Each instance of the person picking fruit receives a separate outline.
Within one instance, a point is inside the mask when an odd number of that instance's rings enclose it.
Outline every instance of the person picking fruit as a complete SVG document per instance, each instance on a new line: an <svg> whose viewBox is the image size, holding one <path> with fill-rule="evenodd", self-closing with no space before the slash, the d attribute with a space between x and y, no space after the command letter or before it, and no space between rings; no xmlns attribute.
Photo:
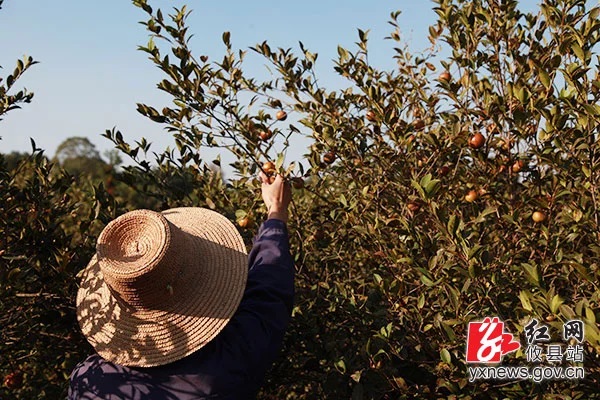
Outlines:
<svg viewBox="0 0 600 400"><path fill-rule="evenodd" d="M131 211L110 222L98 237L96 253L83 272L77 295L77 316L82 332L96 352L75 367L70 377L68 399L212 399L250 399L256 396L267 370L280 350L285 330L290 320L293 304L295 270L289 248L287 225L291 188L279 174L271 184L262 172L262 197L267 209L267 217L258 231L251 251L247 255L242 236L227 218L211 210L195 207L169 209L159 213L148 210Z"/></svg>

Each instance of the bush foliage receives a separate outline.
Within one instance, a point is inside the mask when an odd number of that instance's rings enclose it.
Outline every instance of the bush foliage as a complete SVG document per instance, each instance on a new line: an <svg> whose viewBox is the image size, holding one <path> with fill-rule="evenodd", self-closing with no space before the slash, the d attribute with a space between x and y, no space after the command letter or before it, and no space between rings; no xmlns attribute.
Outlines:
<svg viewBox="0 0 600 400"><path fill-rule="evenodd" d="M517 1L477 0L435 0L438 21L430 28L431 49L415 55L403 44L396 13L391 15L394 70L381 70L368 63L368 31L359 30L355 49L339 48L334 70L348 81L346 89L329 90L317 84L316 56L300 42L299 49L272 49L266 41L246 51L234 49L229 32L223 33L224 57L215 61L191 53L185 7L166 17L143 0L133 2L147 13L148 44L140 47L166 76L157 87L172 96L172 105L161 109L138 103L138 112L163 126L174 138L174 148L154 152L154 161L147 158L152 146L143 137L130 144L117 129L104 134L131 163L118 172L108 163L104 177L73 175L47 160L38 148L14 170L2 164L0 221L2 225L0 274L3 282L2 354L9 355L0 366L5 376L20 371L27 379L21 386L3 387L0 393L26 399L42 389L50 397L63 393L69 369L90 350L76 331L73 309L75 275L92 255L94 239L105 222L129 209L144 207L158 210L187 205L213 208L239 223L248 243L265 215L256 174L268 159L296 184L289 231L297 268L297 300L285 347L261 394L261 399L380 398L536 398L551 394L565 398L593 398L600 380L597 280L600 273L600 150L598 142L600 83L599 71L600 9L580 0L544 0L535 14L522 12ZM514 335L520 335L531 317L543 321L557 334L567 320L580 319L585 323L585 379L574 381L468 382L465 352L467 324L487 316L500 316ZM233 157L234 177L224 180L217 160L204 160L201 149L218 146ZM270 80L258 81L244 72L245 57L261 56L274 74ZM285 157L298 138L309 143L306 155L292 162ZM509 365L525 364L523 350L504 360Z"/></svg>

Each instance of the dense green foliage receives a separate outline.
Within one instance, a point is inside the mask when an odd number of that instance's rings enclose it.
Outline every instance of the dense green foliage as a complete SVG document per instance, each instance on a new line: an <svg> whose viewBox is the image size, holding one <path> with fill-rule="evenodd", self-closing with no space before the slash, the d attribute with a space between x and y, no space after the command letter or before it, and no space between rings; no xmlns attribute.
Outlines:
<svg viewBox="0 0 600 400"><path fill-rule="evenodd" d="M579 0L544 0L536 14L522 14L516 1L476 0L435 0L439 19L430 29L432 50L415 56L402 44L396 13L392 14L395 70L383 71L368 63L368 32L360 31L356 50L339 48L334 70L349 81L345 90L330 91L318 85L314 69L317 56L301 45L297 55L290 49L271 49L267 42L254 46L251 53L234 50L229 33L224 33L225 56L216 62L191 54L185 8L166 18L143 0L133 1L149 15L145 25L153 37L141 50L166 74L157 87L172 96L174 104L161 110L139 103L137 111L167 128L174 138L174 149L156 150L154 161L147 158L151 146L143 137L131 144L115 129L104 134L132 163L118 171L95 155L82 157L78 152L52 166L34 146L33 155L13 169L1 164L0 210L3 348L2 375L22 371L27 380L19 387L0 391L28 399L41 389L51 398L63 393L69 368L89 350L74 327L73 305L75 274L92 254L94 238L107 220L129 209L146 207L158 210L183 205L210 207L239 222L247 216L252 223L241 231L249 242L264 216L256 173L264 162L272 159L281 172L304 181L304 189L295 189L290 223L291 241L298 271L296 308L283 353L269 376L260 398L365 398L594 398L600 381L598 319L600 251L600 148L598 141L600 106L599 10ZM585 322L585 379L578 381L468 383L465 359L467 322L492 315L501 317L516 336L532 317L545 321L556 334L565 321L578 317ZM219 168L202 158L202 148L218 146L233 155L234 178L224 181ZM250 55L263 58L275 75L262 83L244 73L243 60ZM311 143L303 159L291 163L284 158L291 143L298 137ZM102 176L86 176L86 160L106 164ZM504 360L509 365L525 365L523 351ZM449 47L451 56L442 59L436 45ZM288 119L275 117L279 110L287 111ZM543 213L543 220L533 221L534 212Z"/></svg>

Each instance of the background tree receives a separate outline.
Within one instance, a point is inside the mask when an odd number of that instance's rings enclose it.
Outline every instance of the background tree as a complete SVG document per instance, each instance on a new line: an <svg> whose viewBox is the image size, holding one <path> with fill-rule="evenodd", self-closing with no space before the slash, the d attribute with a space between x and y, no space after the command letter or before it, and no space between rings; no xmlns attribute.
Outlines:
<svg viewBox="0 0 600 400"><path fill-rule="evenodd" d="M101 157L94 144L87 137L70 137L58 145L55 156L65 170L74 175L84 175L95 179L99 179L104 177L112 170L112 166L106 163Z"/></svg>
<svg viewBox="0 0 600 400"><path fill-rule="evenodd" d="M0 154L0 267L0 354L0 399L64 398L66 394L65 380L80 356L90 351L77 331L74 311L75 273L83 267L94 250L94 238L98 233L99 219L111 219L111 197L99 186L92 192L86 192L76 185L73 177L50 162L32 139L32 152L28 154L18 153ZM23 90L10 94L18 80L28 68L37 63L26 56L5 79L0 79L0 117L32 100L33 93Z"/></svg>

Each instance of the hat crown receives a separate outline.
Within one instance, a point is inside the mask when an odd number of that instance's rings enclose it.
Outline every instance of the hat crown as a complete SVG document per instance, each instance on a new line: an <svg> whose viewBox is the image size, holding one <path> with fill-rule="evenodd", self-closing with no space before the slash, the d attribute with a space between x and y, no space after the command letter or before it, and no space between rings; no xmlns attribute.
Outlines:
<svg viewBox="0 0 600 400"><path fill-rule="evenodd" d="M110 222L102 232L97 241L97 258L105 281L119 299L131 306L153 307L165 301L173 291L173 286L184 262L186 234L171 223L161 214L148 210L137 210L125 214Z"/></svg>

